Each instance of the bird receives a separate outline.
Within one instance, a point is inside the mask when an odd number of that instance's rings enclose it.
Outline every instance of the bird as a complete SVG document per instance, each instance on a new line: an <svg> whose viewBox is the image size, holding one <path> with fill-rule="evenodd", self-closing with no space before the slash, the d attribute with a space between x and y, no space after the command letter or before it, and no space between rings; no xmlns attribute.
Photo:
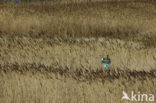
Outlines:
<svg viewBox="0 0 156 103"><path fill-rule="evenodd" d="M123 93L122 101L124 99L130 100L130 99L125 91L121 92Z"/></svg>

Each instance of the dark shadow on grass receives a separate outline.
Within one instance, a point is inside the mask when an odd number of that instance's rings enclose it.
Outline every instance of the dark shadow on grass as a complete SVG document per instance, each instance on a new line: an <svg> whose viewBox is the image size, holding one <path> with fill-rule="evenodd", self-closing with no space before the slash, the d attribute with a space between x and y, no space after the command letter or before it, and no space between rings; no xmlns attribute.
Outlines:
<svg viewBox="0 0 156 103"><path fill-rule="evenodd" d="M58 75L68 78L72 78L78 81L84 82L87 81L93 81L102 80L103 82L107 80L110 81L112 81L118 79L133 80L133 79L142 80L151 79L156 78L156 69L151 69L149 72L145 71L141 71L131 70L124 68L126 69L115 68L117 69L111 68L110 67L110 71L106 70L103 68L93 70L89 69L81 68L74 69L66 67L63 67L55 68L51 66L48 67L40 64L25 64L21 65L17 64L10 64L8 65L0 66L0 73L4 72L3 73L5 74L9 72L16 72L22 74L22 75L28 72L30 72L34 74L36 73L40 73L44 75L44 76L49 79L52 78L48 75L46 74L51 73Z"/></svg>

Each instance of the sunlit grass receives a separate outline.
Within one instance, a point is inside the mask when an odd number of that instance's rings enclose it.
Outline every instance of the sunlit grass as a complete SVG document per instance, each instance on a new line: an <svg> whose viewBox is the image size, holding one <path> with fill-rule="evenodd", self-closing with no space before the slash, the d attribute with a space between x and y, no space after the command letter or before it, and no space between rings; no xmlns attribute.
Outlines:
<svg viewBox="0 0 156 103"><path fill-rule="evenodd" d="M129 93L132 91L143 93L149 93L156 94L156 78L155 68L156 66L156 47L155 49L156 41L156 17L156 9L155 2L105 2L101 0L92 0L93 2L78 0L68 1L70 0L66 0L59 2L55 2L29 3L21 3L17 4L13 3L9 3L0 5L0 103L127 103L127 101L121 101L122 93L123 90ZM101 58L108 54L111 59L110 72L106 70L101 62Z"/></svg>

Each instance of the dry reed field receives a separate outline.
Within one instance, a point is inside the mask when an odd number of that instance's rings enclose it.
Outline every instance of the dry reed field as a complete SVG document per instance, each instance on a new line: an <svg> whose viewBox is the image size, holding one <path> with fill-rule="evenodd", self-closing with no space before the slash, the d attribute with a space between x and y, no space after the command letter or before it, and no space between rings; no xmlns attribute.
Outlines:
<svg viewBox="0 0 156 103"><path fill-rule="evenodd" d="M119 0L73 0L74 1L66 0L53 2L44 2L38 3L34 2L28 3L23 2L17 3L0 3L0 103L155 103L156 99L155 98L150 102L148 97L141 98L141 95L145 93L156 95L156 17L156 2L152 0L137 0L139 1ZM106 70L101 62L101 58L109 54L111 59L110 71ZM136 101L122 100L123 92L124 90L129 96L133 90L136 95Z"/></svg>

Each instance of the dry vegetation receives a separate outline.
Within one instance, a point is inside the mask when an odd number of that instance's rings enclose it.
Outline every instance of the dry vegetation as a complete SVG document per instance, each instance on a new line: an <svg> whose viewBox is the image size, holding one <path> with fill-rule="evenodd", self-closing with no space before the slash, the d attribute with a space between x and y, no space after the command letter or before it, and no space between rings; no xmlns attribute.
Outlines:
<svg viewBox="0 0 156 103"><path fill-rule="evenodd" d="M16 35L20 36L43 37L49 37L54 38L52 37L58 36L63 38L74 37L104 37L121 38L125 38L129 37L134 39L135 38L137 39L138 36L144 38L155 36L155 29L156 23L155 25L156 20L155 18L156 14L155 9L156 11L155 2L118 2L119 3L113 2L107 2L109 3L104 2L72 3L63 4L57 3L44 3L40 4L36 3L28 4L23 3L19 4L7 4L1 5L0 16L0 30L1 34L12 36Z"/></svg>
<svg viewBox="0 0 156 103"><path fill-rule="evenodd" d="M129 93L133 90L137 93L139 91L143 93L151 93L156 95L156 47L156 2L144 2L137 2L139 1L131 2L107 2L100 0L91 0L91 2L79 0L71 1L65 0L56 2L28 3L30 4L22 3L16 4L12 3L8 3L0 5L0 103L127 103L127 101L121 101L122 93L123 90ZM106 71L100 61L104 55L109 54L112 60L110 72Z"/></svg>

